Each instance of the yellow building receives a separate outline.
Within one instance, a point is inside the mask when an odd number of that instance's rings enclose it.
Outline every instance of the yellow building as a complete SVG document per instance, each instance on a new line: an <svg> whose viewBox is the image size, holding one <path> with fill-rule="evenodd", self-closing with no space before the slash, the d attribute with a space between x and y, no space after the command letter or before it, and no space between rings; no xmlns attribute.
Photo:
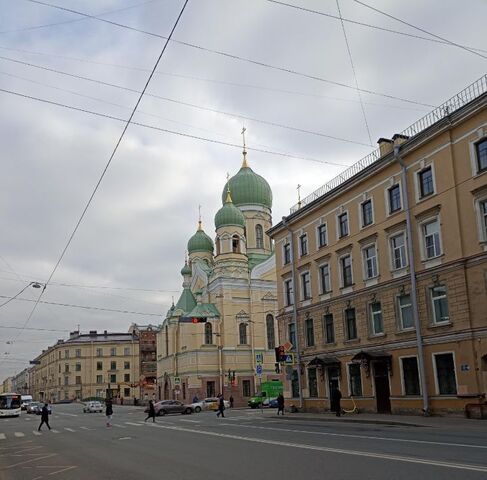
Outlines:
<svg viewBox="0 0 487 480"><path fill-rule="evenodd" d="M95 397L104 398L108 395L133 401L134 397L139 399L140 392L139 383L139 339L134 333L115 333L91 331L87 334L82 334L76 331L70 334L70 338L66 340L60 340L54 345L45 350L34 360L36 364L31 375L32 381L32 394L36 400L55 402L65 400L85 399Z"/></svg>
<svg viewBox="0 0 487 480"><path fill-rule="evenodd" d="M400 134L379 141L379 149L292 208L290 216L269 231L276 244L280 342L292 342L300 358L285 388L286 397L299 399L301 389L304 407L313 410L329 409L331 392L338 387L344 397L343 407L352 408L351 395L360 409L381 412L462 411L467 403L479 403L487 391L487 78L484 77Z"/></svg>
<svg viewBox="0 0 487 480"><path fill-rule="evenodd" d="M271 240L265 232L271 227L272 192L267 182L247 165L245 148L244 159L240 171L227 181L222 194L222 206L215 216L215 243L203 230L201 220L196 232L188 243L189 259L182 268L183 290L177 304L172 306L163 323L157 339L159 397L164 398L178 398L185 401L213 396L221 392L228 398L233 395L236 405L245 403L256 391L259 381L277 378L274 361L276 332L275 314L277 305L275 271L275 259ZM261 359L263 372L260 380L256 375L256 368Z"/></svg>

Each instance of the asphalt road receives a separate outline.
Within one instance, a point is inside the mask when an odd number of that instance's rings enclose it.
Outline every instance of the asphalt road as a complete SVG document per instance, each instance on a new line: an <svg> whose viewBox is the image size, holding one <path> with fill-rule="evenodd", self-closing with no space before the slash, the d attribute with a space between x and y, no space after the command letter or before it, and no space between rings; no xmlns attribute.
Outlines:
<svg viewBox="0 0 487 480"><path fill-rule="evenodd" d="M158 417L155 424L143 421L145 416L140 408L114 406L113 427L106 428L104 414L83 414L81 405L55 405L51 417L52 431L37 432L39 417L25 414L16 419L0 419L0 480L36 480L45 479L74 480L97 479L138 480L160 478L167 480L225 479L245 480L356 479L432 480L445 478L465 480L487 478L487 428L458 428L447 424L433 427L396 426L290 420L277 417L274 411L227 410L225 419L217 419L214 413L204 412L198 414Z"/></svg>

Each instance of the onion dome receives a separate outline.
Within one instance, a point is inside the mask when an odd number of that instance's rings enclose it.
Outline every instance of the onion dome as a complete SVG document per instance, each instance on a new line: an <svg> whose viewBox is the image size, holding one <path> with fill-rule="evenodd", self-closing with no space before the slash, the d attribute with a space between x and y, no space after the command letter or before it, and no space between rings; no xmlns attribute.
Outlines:
<svg viewBox="0 0 487 480"><path fill-rule="evenodd" d="M198 252L203 252L213 254L214 247L213 240L204 232L202 228L201 221L199 221L198 229L194 235L189 239L187 246L188 253L190 254Z"/></svg>
<svg viewBox="0 0 487 480"><path fill-rule="evenodd" d="M225 202L226 194L229 189L232 193L232 198L235 206L250 205L260 205L272 209L272 191L267 181L261 176L255 173L248 165L246 159L246 153L244 150L244 158L242 166L238 173L229 179L222 193L222 202Z"/></svg>
<svg viewBox="0 0 487 480"><path fill-rule="evenodd" d="M181 270L181 275L183 276L187 275L191 275L192 274L192 270L190 266L188 264L186 260L185 264Z"/></svg>
<svg viewBox="0 0 487 480"><path fill-rule="evenodd" d="M230 191L227 191L226 199L224 204L216 214L215 217L215 225L216 229L217 229L223 226L234 226L245 227L245 219L241 211L233 204L231 194L230 196Z"/></svg>

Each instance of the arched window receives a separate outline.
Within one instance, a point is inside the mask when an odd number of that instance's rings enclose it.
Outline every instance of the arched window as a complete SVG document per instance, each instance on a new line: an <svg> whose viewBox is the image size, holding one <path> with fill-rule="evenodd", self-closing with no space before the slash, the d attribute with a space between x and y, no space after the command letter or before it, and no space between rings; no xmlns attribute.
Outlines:
<svg viewBox="0 0 487 480"><path fill-rule="evenodd" d="M273 315L269 314L266 316L266 320L267 342L267 348L272 351L275 347L275 336L274 319Z"/></svg>
<svg viewBox="0 0 487 480"><path fill-rule="evenodd" d="M238 235L233 235L232 240L232 252L235 253L240 253L240 239Z"/></svg>
<svg viewBox="0 0 487 480"><path fill-rule="evenodd" d="M247 338L247 324L245 323L240 323L239 328L239 344L243 345L248 343Z"/></svg>
<svg viewBox="0 0 487 480"><path fill-rule="evenodd" d="M255 228L256 242L256 248L264 248L264 242L263 229L262 225L258 224L257 224Z"/></svg>
<svg viewBox="0 0 487 480"><path fill-rule="evenodd" d="M210 322L206 322L205 325L205 344L207 345L211 345L213 342L213 338L212 325Z"/></svg>

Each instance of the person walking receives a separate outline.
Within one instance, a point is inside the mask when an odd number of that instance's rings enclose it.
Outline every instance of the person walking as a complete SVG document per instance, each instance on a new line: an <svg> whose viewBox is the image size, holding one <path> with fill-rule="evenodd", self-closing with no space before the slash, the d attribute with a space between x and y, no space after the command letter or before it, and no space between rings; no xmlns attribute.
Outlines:
<svg viewBox="0 0 487 480"><path fill-rule="evenodd" d="M233 408L234 406L234 400L233 396L230 396L229 400L230 404L230 408Z"/></svg>
<svg viewBox="0 0 487 480"><path fill-rule="evenodd" d="M340 417L342 412L340 403L341 401L342 396L341 392L337 386L332 392L332 399L331 397L332 403L332 411L335 411L337 417Z"/></svg>
<svg viewBox="0 0 487 480"><path fill-rule="evenodd" d="M45 403L41 411L41 422L38 428L38 431L40 431L43 424L45 423L50 431L51 429L51 428L49 424L49 414L48 405L49 404Z"/></svg>
<svg viewBox="0 0 487 480"><path fill-rule="evenodd" d="M113 414L113 406L112 401L111 399L107 399L105 403L106 403L106 426L108 427L112 427L111 422Z"/></svg>
<svg viewBox="0 0 487 480"><path fill-rule="evenodd" d="M221 416L222 418L226 417L224 415L225 406L224 403L224 399L223 394L219 394L218 397L219 398L218 403L218 411L216 416L219 417Z"/></svg>
<svg viewBox="0 0 487 480"><path fill-rule="evenodd" d="M198 403L199 401L198 397L196 394L193 398L193 403Z"/></svg>
<svg viewBox="0 0 487 480"><path fill-rule="evenodd" d="M285 401L282 393L280 393L277 398L277 402L278 408L277 414L278 416L281 411L282 416L284 415L284 411Z"/></svg>
<svg viewBox="0 0 487 480"><path fill-rule="evenodd" d="M149 402L148 416L145 418L145 422L146 421L151 418L153 419L153 422L154 424L156 415L155 410L154 403L151 399Z"/></svg>

